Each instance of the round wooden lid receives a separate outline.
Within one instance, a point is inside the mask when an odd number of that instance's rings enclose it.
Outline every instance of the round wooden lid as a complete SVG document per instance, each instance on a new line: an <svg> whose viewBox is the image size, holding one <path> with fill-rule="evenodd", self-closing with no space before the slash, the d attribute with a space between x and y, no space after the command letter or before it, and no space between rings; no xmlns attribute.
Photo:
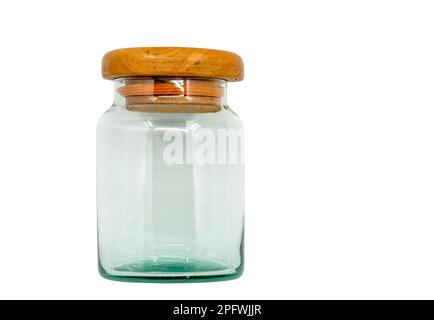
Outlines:
<svg viewBox="0 0 434 320"><path fill-rule="evenodd" d="M196 48L164 47L142 47L138 48L129 48L113 50L105 54L102 61L102 74L103 78L112 80L117 78L137 76L150 77L181 77L204 78L211 78L222 79L228 81L241 81L244 77L244 70L242 58L234 53L220 50Z"/></svg>

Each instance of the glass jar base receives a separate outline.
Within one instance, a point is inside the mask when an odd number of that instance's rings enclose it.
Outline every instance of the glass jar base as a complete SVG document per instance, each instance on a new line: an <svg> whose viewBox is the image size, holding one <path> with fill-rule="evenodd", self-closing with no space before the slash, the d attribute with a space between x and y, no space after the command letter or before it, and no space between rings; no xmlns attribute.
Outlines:
<svg viewBox="0 0 434 320"><path fill-rule="evenodd" d="M168 258L153 260L142 260L118 266L111 271L106 271L100 263L99 270L102 277L111 280L127 282L205 282L231 280L238 278L242 275L243 271L242 265L236 269L230 269L220 264L211 261L191 259L191 260Z"/></svg>

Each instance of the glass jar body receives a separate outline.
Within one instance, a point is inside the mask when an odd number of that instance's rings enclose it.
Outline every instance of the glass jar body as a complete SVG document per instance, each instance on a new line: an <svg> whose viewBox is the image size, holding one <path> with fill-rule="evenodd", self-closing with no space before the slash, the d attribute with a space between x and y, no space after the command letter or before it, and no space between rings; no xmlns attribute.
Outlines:
<svg viewBox="0 0 434 320"><path fill-rule="evenodd" d="M101 275L109 279L129 281L204 281L229 279L239 277L243 269L244 191L244 176L242 128L239 118L223 102L219 112L143 112L136 108L132 112L121 97L117 97L114 104L100 119L97 130L97 198L99 265Z"/></svg>

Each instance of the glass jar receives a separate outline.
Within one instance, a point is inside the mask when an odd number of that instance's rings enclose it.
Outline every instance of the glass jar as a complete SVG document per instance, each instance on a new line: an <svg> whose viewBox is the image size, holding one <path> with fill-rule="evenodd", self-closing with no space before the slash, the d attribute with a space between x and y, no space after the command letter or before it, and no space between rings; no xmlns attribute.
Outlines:
<svg viewBox="0 0 434 320"><path fill-rule="evenodd" d="M180 48L131 48L112 51L103 57L103 78L114 80L115 93L114 104L100 119L97 130L97 196L99 269L102 276L113 280L155 282L208 281L238 278L243 272L244 191L243 133L239 117L226 105L226 82L243 80L243 64L240 57L230 52L206 49Z"/></svg>

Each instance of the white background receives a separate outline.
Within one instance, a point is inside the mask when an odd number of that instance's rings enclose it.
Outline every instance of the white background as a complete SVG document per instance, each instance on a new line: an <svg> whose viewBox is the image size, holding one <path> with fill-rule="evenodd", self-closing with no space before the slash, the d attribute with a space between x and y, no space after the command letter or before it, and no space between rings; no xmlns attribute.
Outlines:
<svg viewBox="0 0 434 320"><path fill-rule="evenodd" d="M127 1L14 1L0 2L0 195L0 298L233 299L434 298L434 3L429 1L226 1ZM101 79L99 62L107 50L132 46L185 46L219 48L237 52L245 59L246 81L229 85L228 102L244 121L246 138L246 270L239 280L217 283L193 284L133 284L112 282L102 279L97 272L95 181L95 129L98 118L111 104L113 93L112 82Z"/></svg>

